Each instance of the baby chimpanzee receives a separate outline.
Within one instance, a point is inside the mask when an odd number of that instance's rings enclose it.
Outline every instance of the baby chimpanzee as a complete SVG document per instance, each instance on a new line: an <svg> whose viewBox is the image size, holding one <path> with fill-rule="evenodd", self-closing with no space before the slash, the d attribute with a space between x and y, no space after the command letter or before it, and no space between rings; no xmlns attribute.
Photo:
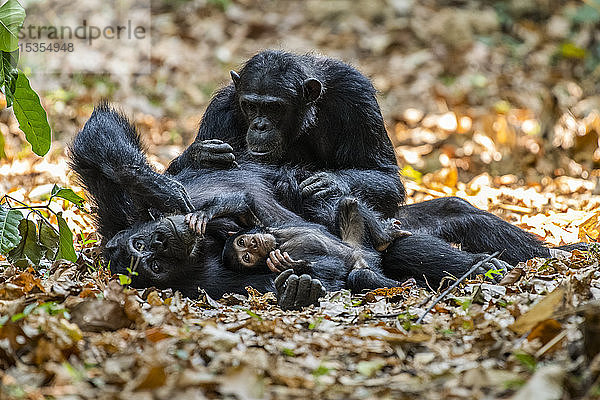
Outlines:
<svg viewBox="0 0 600 400"><path fill-rule="evenodd" d="M365 215L360 213L358 200L354 198L345 198L340 201L338 211L341 239L331 234L323 226L306 222L292 222L270 227L256 227L233 234L226 241L223 252L223 263L225 267L233 270L260 273L271 271L285 274L286 278L293 273L299 275L306 274L321 281L330 290L347 288L355 292L370 289L399 286L399 282L385 277L382 272L379 253L363 246L364 229L371 221L364 221ZM389 242L401 237L410 236L409 232L400 229L396 220L388 220L382 223L382 230L388 234Z"/></svg>

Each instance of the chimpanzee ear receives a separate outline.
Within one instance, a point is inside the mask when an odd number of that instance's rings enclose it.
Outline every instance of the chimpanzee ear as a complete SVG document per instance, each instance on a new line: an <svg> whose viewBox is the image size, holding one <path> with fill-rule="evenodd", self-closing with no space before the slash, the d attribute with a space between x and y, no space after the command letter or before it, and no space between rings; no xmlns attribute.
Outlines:
<svg viewBox="0 0 600 400"><path fill-rule="evenodd" d="M236 234L236 232L232 231L228 231L227 233L228 237L230 237Z"/></svg>
<svg viewBox="0 0 600 400"><path fill-rule="evenodd" d="M314 78L308 78L303 83L303 93L304 99L306 103L310 103L316 101L322 94L323 87L322 83L318 80Z"/></svg>
<svg viewBox="0 0 600 400"><path fill-rule="evenodd" d="M239 82L240 78L239 74L236 71L232 70L230 71L230 75L235 86L237 87Z"/></svg>
<svg viewBox="0 0 600 400"><path fill-rule="evenodd" d="M122 230L118 232L105 244L105 248L108 250L113 250L119 247L119 246L122 241L126 243L123 239L127 234L127 230Z"/></svg>

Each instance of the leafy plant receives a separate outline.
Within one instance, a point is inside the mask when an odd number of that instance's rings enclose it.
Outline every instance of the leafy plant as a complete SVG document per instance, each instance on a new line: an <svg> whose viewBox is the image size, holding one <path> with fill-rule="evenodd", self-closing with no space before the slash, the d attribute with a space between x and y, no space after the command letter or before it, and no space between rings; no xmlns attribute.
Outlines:
<svg viewBox="0 0 600 400"><path fill-rule="evenodd" d="M12 106L20 128L25 134L27 141L31 144L33 152L40 156L44 155L50 150L51 132L46 113L41 104L39 97L31 87L26 75L17 68L19 57L18 33L23 25L26 14L24 10L17 0L9 0L0 7L0 90L6 96L7 108Z"/></svg>
<svg viewBox="0 0 600 400"><path fill-rule="evenodd" d="M42 260L50 260L63 259L74 262L78 259L73 244L73 236L61 213L53 211L50 206L54 199L60 198L71 202L82 210L84 200L70 189L66 189L54 184L48 203L38 206L31 206L23 203L7 195L3 196L0 200L0 253L15 265L20 267L33 266L39 266ZM57 220L58 229L43 214L54 214ZM20 210L27 210L28 214L25 219ZM10 202L19 204L11 207Z"/></svg>

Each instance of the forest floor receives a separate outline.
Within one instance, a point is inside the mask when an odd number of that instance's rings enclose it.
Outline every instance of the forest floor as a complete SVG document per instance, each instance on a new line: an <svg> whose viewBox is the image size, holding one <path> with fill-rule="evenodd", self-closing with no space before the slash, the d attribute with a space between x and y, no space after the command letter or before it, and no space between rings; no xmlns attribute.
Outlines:
<svg viewBox="0 0 600 400"><path fill-rule="evenodd" d="M597 21L586 22L583 2L559 2L554 8L540 7L537 1L485 3L466 1L456 8L429 2L393 1L281 2L242 1L164 2L153 8L153 72L137 75L126 82L116 74L101 76L61 74L31 80L40 93L53 129L53 151L43 159L32 156L10 110L1 110L0 192L29 205L46 205L54 183L84 195L66 164L65 146L90 115L93 105L105 97L118 104L132 117L148 145L152 163L160 170L191 140L211 92L225 82L230 70L261 48L280 47L297 51L315 50L351 62L373 79L403 173L410 203L454 194L540 237L552 245L598 240L600 236L600 70L597 63ZM341 292L331 293L316 307L284 312L275 305L273 296L248 289L248 296L188 299L168 290L128 290L97 261L98 250L92 216L66 201L52 200L51 208L65 219L74 235L77 262L43 260L29 268L18 268L0 259L0 399L325 398L455 399L462 398L566 399L600 397L600 247L557 259L533 259L516 267L499 285L481 278L467 280L434 305L439 289L410 286L358 295ZM127 59L134 66L139 60L131 53Z"/></svg>

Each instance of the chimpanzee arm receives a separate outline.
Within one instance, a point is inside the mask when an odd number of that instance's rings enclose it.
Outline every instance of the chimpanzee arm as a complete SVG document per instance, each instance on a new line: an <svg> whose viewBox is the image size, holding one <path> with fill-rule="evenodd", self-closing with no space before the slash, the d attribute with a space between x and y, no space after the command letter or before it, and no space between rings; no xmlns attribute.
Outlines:
<svg viewBox="0 0 600 400"><path fill-rule="evenodd" d="M401 283L393 279L388 278L376 269L365 267L358 267L351 270L348 276L347 283L347 288L351 290L354 293L359 293L365 290L370 290L387 287L388 288L401 286Z"/></svg>
<svg viewBox="0 0 600 400"><path fill-rule="evenodd" d="M205 289L210 296L216 299L221 298L224 294L229 293L247 294L245 287L250 286L262 293L271 292L277 292L274 284L275 274L270 273L264 274L251 274L230 270L223 267L219 257L211 260L208 260L204 263L203 268L197 270L195 274L190 275L181 281L191 281L195 287Z"/></svg>
<svg viewBox="0 0 600 400"><path fill-rule="evenodd" d="M244 226L248 227L258 225L265 225L269 226L276 223L300 221L300 217L280 205L276 200L269 196L261 197L261 193L241 192L236 193L217 194L207 202L196 210L186 215L186 221L193 230L200 235L204 235L205 230L208 222L213 219L219 217L228 216L237 217Z"/></svg>
<svg viewBox="0 0 600 400"><path fill-rule="evenodd" d="M185 168L199 169L207 166L215 167L217 163L228 167L227 162L233 163L234 159L230 158L239 156L245 150L245 134L247 127L242 126L242 121L236 113L235 100L235 91L232 84L217 92L209 104L203 117L195 140L183 153L172 161L166 171L168 174L175 175ZM218 139L231 146L229 151L223 146L210 148L211 139ZM217 162L210 165L206 155L212 152L211 158Z"/></svg>

